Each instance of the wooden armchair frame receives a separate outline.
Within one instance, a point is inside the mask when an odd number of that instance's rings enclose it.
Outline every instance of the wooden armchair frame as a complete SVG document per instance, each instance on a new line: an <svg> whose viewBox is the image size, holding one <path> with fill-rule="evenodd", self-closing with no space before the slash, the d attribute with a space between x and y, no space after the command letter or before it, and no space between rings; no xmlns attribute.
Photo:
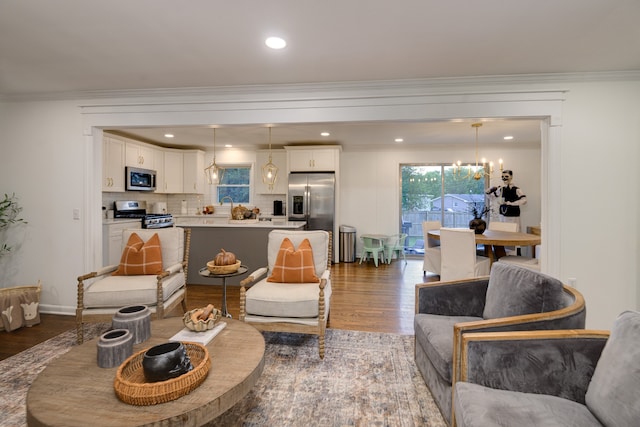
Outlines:
<svg viewBox="0 0 640 427"><path fill-rule="evenodd" d="M318 313L317 324L311 325L289 321L284 322L280 321L268 322L252 322L246 320L246 292L249 285L257 283L260 278L268 273L268 267L264 267L255 271L248 277L240 282L240 313L239 320L247 323L262 331L286 332L318 335L319 355L322 360L325 354L325 333L329 315L329 311L325 305L325 288L330 277L332 246L332 233L328 231L327 267L320 279L318 286Z"/></svg>
<svg viewBox="0 0 640 427"><path fill-rule="evenodd" d="M186 282L188 266L190 245L191 229L184 227L184 252L183 261L179 264L172 266L165 266L165 270L156 276L157 281L156 294L156 304L148 307L157 320L164 318L165 314L171 311L179 305L181 305L184 312L187 312L186 295ZM93 322L111 322L114 313L121 307L115 308L85 308L84 303L85 281L92 279L98 279L111 274L118 269L118 265L111 265L90 273L78 276L77 293L76 324L77 334L77 341L79 345L84 341L83 324ZM185 283L183 287L175 292L168 301L164 301L164 293L162 285L164 281L173 276L180 273L181 269L185 279Z"/></svg>

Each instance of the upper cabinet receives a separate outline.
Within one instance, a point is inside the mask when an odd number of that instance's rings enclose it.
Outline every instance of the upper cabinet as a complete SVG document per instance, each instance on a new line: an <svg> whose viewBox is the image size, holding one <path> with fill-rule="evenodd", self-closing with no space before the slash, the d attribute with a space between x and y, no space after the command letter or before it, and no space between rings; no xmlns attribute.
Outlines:
<svg viewBox="0 0 640 427"><path fill-rule="evenodd" d="M156 193L165 193L165 188L164 157L164 151L159 149L154 150L154 165L156 172Z"/></svg>
<svg viewBox="0 0 640 427"><path fill-rule="evenodd" d="M300 171L336 171L339 166L339 160L340 146L314 146L312 147L285 147L288 157L288 165L289 171L295 172Z"/></svg>
<svg viewBox="0 0 640 427"><path fill-rule="evenodd" d="M104 137L103 140L103 176L102 191L109 192L125 192L125 174L124 170L125 154L125 142L114 138Z"/></svg>
<svg viewBox="0 0 640 427"><path fill-rule="evenodd" d="M183 184L184 180L183 173L184 168L183 161L184 158L182 150L166 150L164 153L164 182L162 183L163 193L183 193Z"/></svg>
<svg viewBox="0 0 640 427"><path fill-rule="evenodd" d="M125 165L135 167L155 170L154 159L155 149L149 146L128 142L126 144L126 160Z"/></svg>
<svg viewBox="0 0 640 427"><path fill-rule="evenodd" d="M199 150L185 150L183 153L183 192L188 193L203 194L205 186L204 161L204 152Z"/></svg>
<svg viewBox="0 0 640 427"><path fill-rule="evenodd" d="M263 183L262 176L262 167L269 162L269 150L259 150L256 156L255 179L255 188L257 194L286 194L287 188L287 155L285 150L272 150L272 163L278 167L278 173L275 185L271 190L267 184Z"/></svg>

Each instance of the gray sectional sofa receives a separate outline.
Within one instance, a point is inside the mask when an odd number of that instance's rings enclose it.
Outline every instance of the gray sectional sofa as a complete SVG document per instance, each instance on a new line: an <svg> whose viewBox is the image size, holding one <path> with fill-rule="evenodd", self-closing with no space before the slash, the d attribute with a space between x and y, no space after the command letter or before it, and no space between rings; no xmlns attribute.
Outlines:
<svg viewBox="0 0 640 427"><path fill-rule="evenodd" d="M416 284L416 313L414 322L415 336L415 357L416 363L442 414L449 424L452 420L452 385L459 379L462 338L467 333L482 332L566 329L580 329L585 327L586 310L583 297L579 292L544 274L515 265L494 263L490 276L459 281Z"/></svg>
<svg viewBox="0 0 640 427"><path fill-rule="evenodd" d="M605 331L576 330L572 331L543 331L516 333L468 334L463 337L461 382L455 384L454 402L456 426L461 427L514 426L523 427L571 426L580 427L631 427L640 425L640 312L623 312L616 320L610 334Z"/></svg>

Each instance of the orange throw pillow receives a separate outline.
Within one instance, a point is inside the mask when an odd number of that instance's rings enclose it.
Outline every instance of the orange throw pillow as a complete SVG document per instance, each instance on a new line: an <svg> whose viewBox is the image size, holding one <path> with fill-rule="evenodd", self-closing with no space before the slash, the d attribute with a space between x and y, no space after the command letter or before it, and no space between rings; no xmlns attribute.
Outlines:
<svg viewBox="0 0 640 427"><path fill-rule="evenodd" d="M162 255L159 236L156 232L145 244L138 234L132 233L123 252L118 270L112 275L156 275L162 272Z"/></svg>
<svg viewBox="0 0 640 427"><path fill-rule="evenodd" d="M313 253L311 245L308 239L304 239L300 244L297 250L294 250L294 244L286 237L281 244L272 273L266 281L281 283L312 283L320 281L315 272L315 267L313 259Z"/></svg>

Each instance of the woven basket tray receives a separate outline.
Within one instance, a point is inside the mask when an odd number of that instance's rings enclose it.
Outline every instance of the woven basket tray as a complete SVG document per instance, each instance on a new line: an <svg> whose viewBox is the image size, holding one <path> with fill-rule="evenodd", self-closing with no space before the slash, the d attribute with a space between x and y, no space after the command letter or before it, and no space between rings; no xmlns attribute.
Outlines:
<svg viewBox="0 0 640 427"><path fill-rule="evenodd" d="M233 273L237 271L241 265L241 260L236 260L238 261L234 264L218 266L214 265L214 262L212 261L207 262L207 267L210 272L214 274L228 274Z"/></svg>
<svg viewBox="0 0 640 427"><path fill-rule="evenodd" d="M142 364L144 354L148 349L143 350L132 355L118 368L114 382L115 393L120 400L131 405L144 406L165 403L179 398L189 393L198 387L207 377L211 364L208 350L200 344L183 342L194 369L178 377L163 381L150 383L145 380Z"/></svg>

